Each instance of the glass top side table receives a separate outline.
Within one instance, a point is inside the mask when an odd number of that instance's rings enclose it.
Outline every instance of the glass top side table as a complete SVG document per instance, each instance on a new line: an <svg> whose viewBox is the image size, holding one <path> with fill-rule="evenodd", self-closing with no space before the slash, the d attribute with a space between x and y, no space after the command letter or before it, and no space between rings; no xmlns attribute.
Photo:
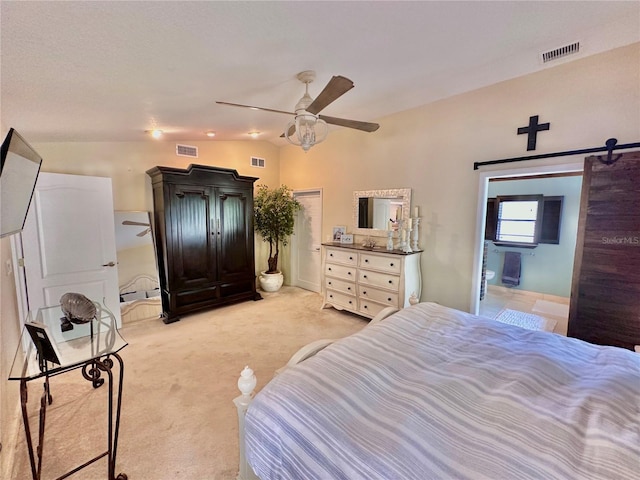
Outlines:
<svg viewBox="0 0 640 480"><path fill-rule="evenodd" d="M99 388L107 381L109 392L107 403L108 425L108 446L107 450L58 478L65 478L104 457L108 459L108 480L127 480L126 474L122 473L115 475L115 466L121 407L124 364L118 352L128 345L118 331L114 315L105 307L94 301L96 316L87 323L73 325L73 330L62 331L61 320L66 317L60 305L42 308L35 312L30 312L28 322L35 322L42 326L57 353L59 364L41 358L26 325L23 330L8 379L20 381L20 393L23 418L33 480L40 480L42 475L42 461L46 413L46 409L53 401L48 378L81 368L84 379L92 382L93 388ZM34 451L27 408L28 396L28 382L43 378L44 388L40 403L38 446ZM114 379L114 360L118 365L116 383ZM114 403L114 382L117 390Z"/></svg>

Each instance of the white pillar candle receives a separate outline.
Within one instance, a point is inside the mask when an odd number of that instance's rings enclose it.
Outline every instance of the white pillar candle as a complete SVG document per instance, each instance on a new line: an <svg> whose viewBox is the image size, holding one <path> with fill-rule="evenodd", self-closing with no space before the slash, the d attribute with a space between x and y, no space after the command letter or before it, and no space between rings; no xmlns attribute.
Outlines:
<svg viewBox="0 0 640 480"><path fill-rule="evenodd" d="M403 243L406 239L406 230L402 229L401 234L401 239Z"/></svg>
<svg viewBox="0 0 640 480"><path fill-rule="evenodd" d="M412 227L412 218L409 218L407 221L407 225L410 230Z"/></svg>
<svg viewBox="0 0 640 480"><path fill-rule="evenodd" d="M416 206L414 208L414 217L418 218L419 216L419 208L420 207Z"/></svg>

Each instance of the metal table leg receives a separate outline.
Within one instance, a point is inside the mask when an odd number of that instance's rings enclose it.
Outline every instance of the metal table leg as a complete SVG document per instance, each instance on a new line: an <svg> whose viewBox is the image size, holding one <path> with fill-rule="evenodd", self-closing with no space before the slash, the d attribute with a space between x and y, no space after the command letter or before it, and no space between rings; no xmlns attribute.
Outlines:
<svg viewBox="0 0 640 480"><path fill-rule="evenodd" d="M115 474L117 446L120 423L124 369L123 361L118 354L113 353L101 358L96 358L89 362L74 368L82 367L82 373L85 379L91 381L94 388L98 388L103 385L105 380L101 376L101 372L105 372L108 379L108 446L107 451L100 454L57 478L56 480L63 480L96 461L106 456L108 463L108 480L128 480L127 474L123 473ZM36 449L37 457L36 461L27 408L28 396L27 379L21 380L20 388L21 406L28 450L31 470L33 480L41 480L41 475L47 405L52 404L52 397L50 393L49 376L47 375L44 382L44 390L40 402L38 444ZM119 368L116 404L114 410L114 400L113 396L114 390L112 368L114 364L111 356L117 360ZM57 374L64 373L73 369L71 369L56 373Z"/></svg>

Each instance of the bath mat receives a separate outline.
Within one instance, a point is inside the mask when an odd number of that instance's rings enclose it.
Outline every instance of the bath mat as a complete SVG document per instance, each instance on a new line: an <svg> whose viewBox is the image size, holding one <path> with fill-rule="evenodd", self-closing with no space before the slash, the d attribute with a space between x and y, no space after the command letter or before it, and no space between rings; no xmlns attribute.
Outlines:
<svg viewBox="0 0 640 480"><path fill-rule="evenodd" d="M503 323L514 325L531 330L541 330L552 332L556 324L555 320L548 319L534 314L526 313L509 309L504 309L493 319Z"/></svg>

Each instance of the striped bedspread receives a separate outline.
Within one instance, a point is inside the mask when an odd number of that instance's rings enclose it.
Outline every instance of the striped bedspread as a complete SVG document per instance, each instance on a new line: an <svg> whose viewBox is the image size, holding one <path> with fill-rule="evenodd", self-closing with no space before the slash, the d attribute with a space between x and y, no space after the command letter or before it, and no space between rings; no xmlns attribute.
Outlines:
<svg viewBox="0 0 640 480"><path fill-rule="evenodd" d="M437 479L640 479L640 354L612 347L600 347L550 333L526 330L425 302L406 309L326 348L321 353L282 373L260 391L246 414L247 459L260 479L342 479L346 480Z"/></svg>

